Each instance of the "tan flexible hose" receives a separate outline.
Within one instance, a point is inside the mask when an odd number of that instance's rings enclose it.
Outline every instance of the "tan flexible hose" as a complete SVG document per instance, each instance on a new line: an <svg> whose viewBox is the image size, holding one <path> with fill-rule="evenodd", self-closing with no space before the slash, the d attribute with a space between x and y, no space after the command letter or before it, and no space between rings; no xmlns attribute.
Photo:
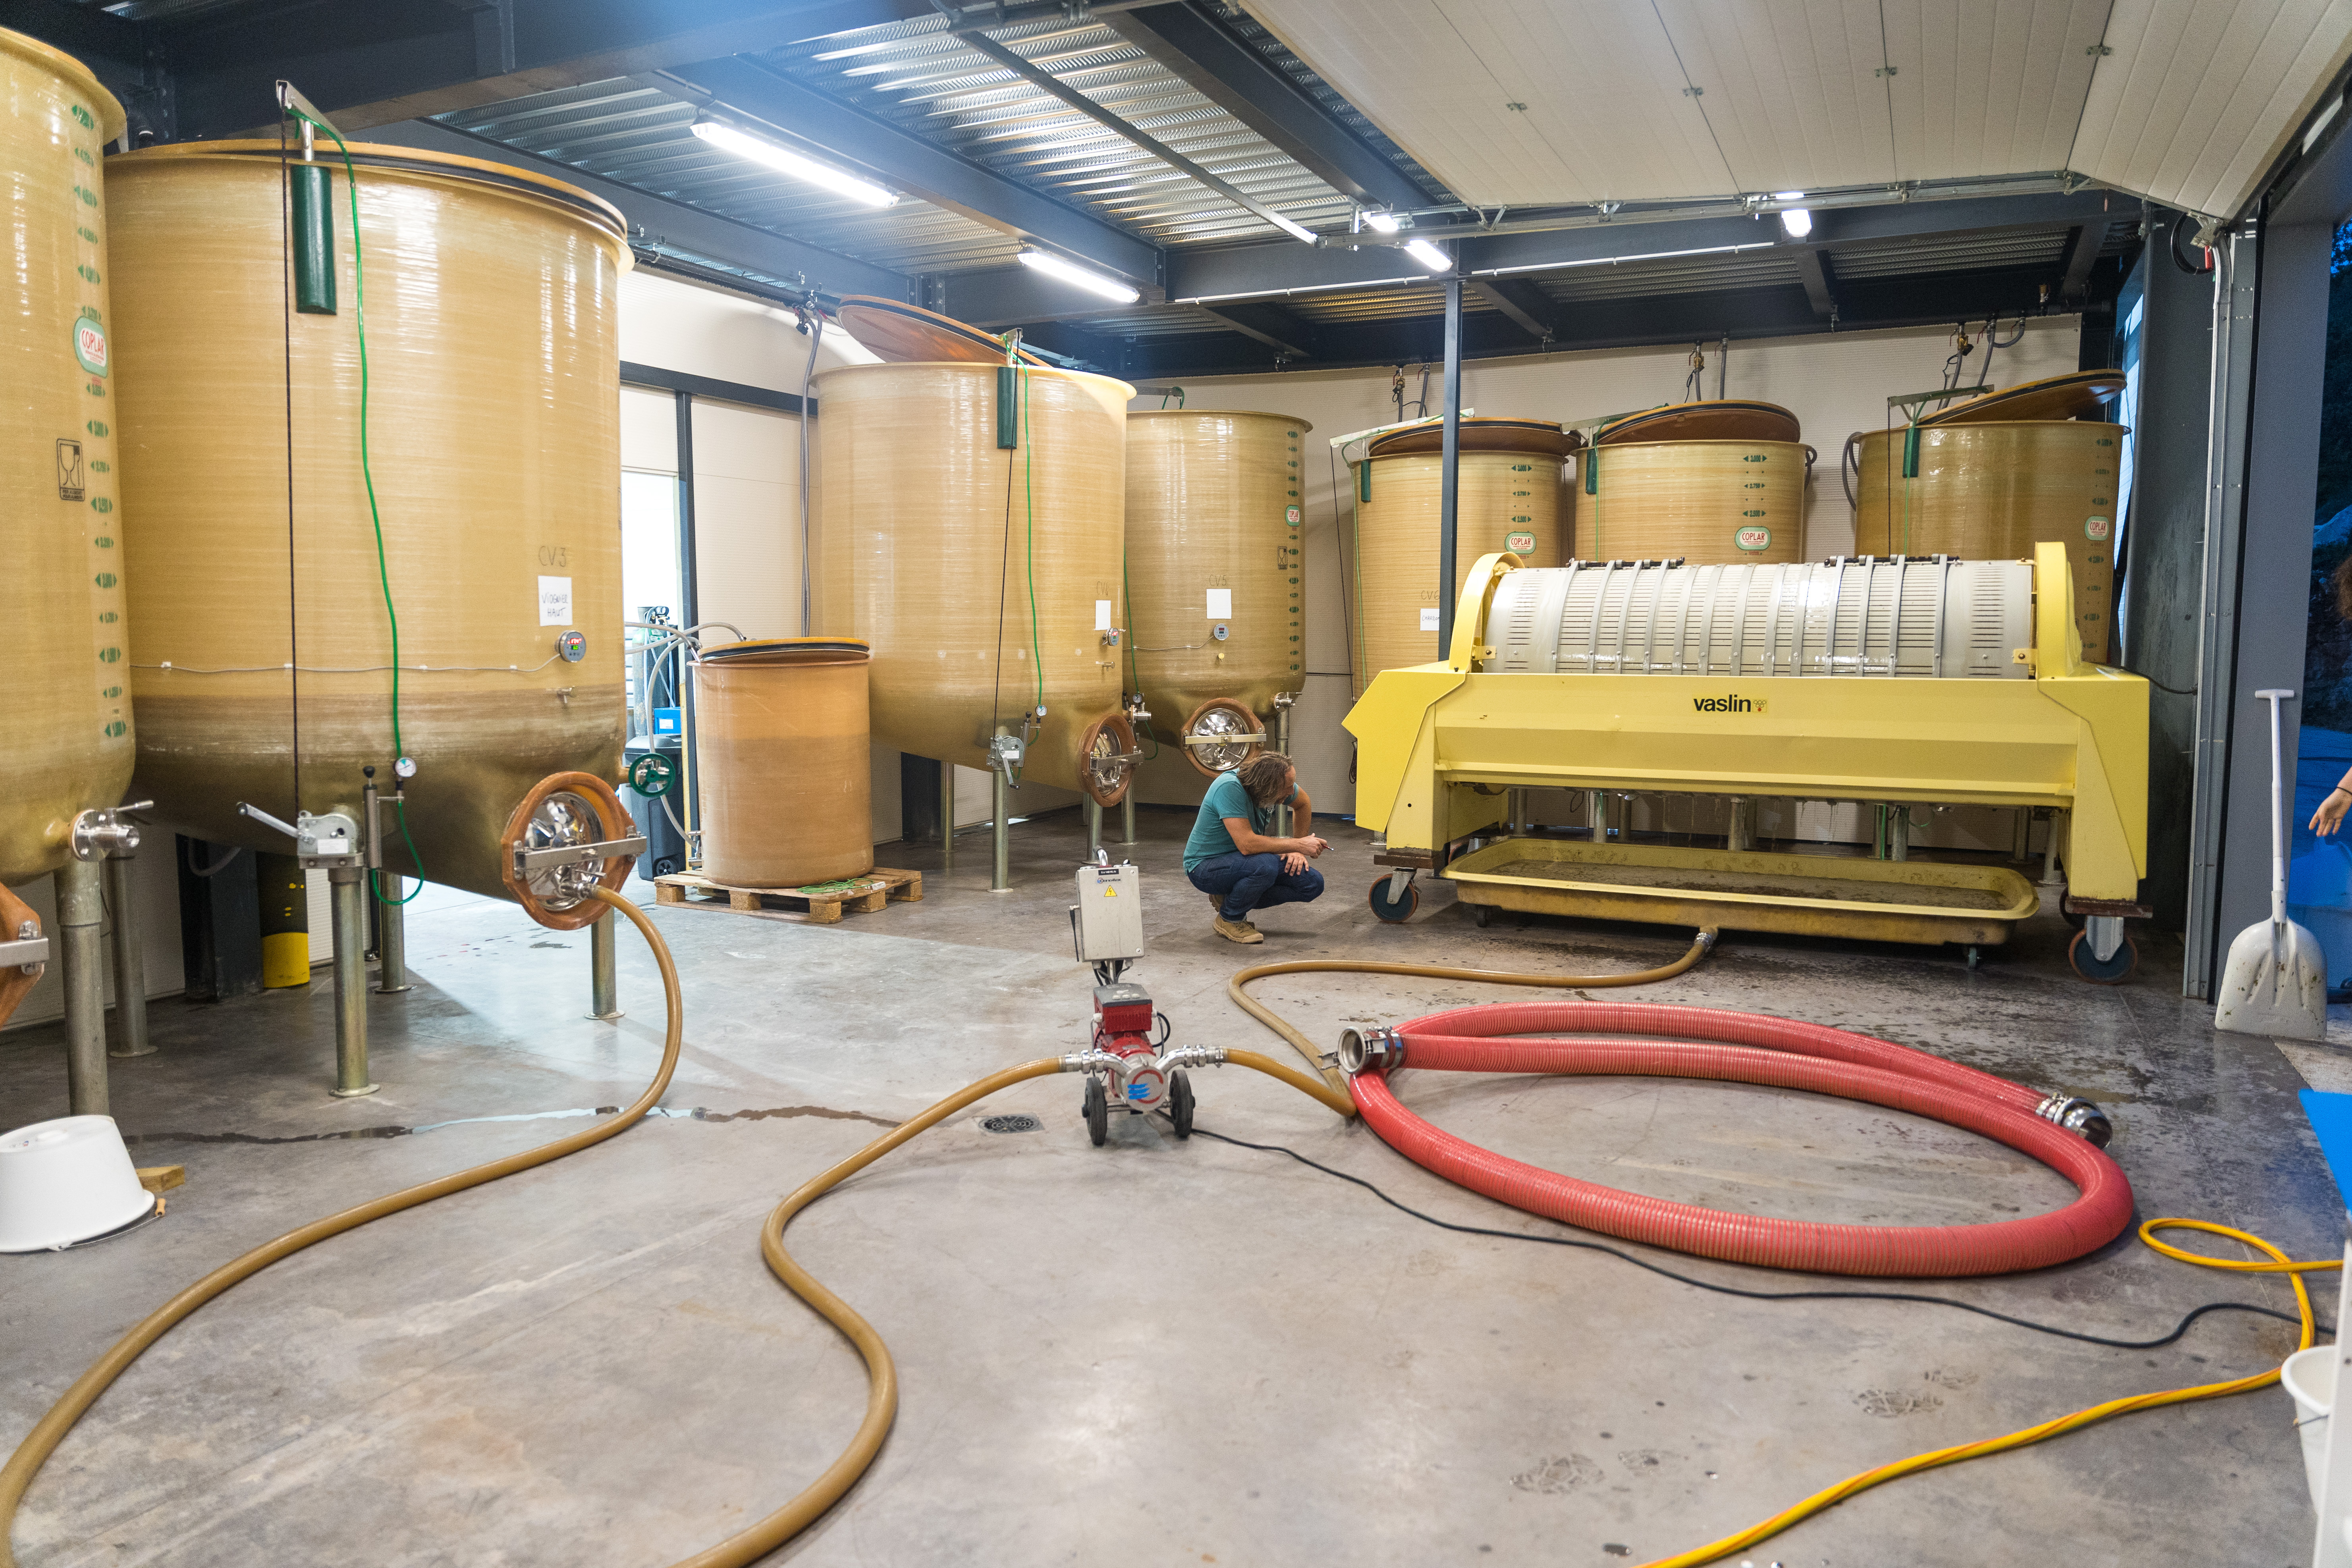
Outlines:
<svg viewBox="0 0 2352 1568"><path fill-rule="evenodd" d="M1340 1114L1354 1115L1353 1100L1347 1096L1342 1075L1329 1065L1304 1035L1268 1008L1247 995L1244 988L1255 980L1278 974L1328 972L1377 973L1559 989L1622 987L1660 982L1683 973L1699 962L1713 947L1718 936L1717 927L1701 927L1687 952L1671 963L1646 970L1608 975L1582 976L1488 971L1480 969L1353 960L1303 960L1251 966L1235 973L1228 983L1229 996L1245 1011L1290 1043L1346 1105ZM1243 1053L1229 1053L1229 1059L1241 1061ZM1317 1096L1340 1110L1329 1096Z"/></svg>
<svg viewBox="0 0 2352 1568"><path fill-rule="evenodd" d="M1335 1087L1322 1077L1309 1075L1286 1066L1261 1053L1236 1048L1224 1051L1225 1061L1251 1068L1274 1078L1311 1096L1343 1117L1354 1117L1357 1110L1352 1096L1346 1089Z"/></svg>
<svg viewBox="0 0 2352 1568"><path fill-rule="evenodd" d="M661 1100L679 1058L682 1033L682 1005L678 977L669 951L646 916L629 900L598 885L588 891L626 916L646 938L661 971L667 1022L660 1066L643 1095L618 1115L554 1142L394 1193L305 1225L248 1251L182 1290L131 1329L73 1384L33 1428L0 1471L0 1568L15 1568L16 1560L8 1544L17 1508L31 1481L74 1425L142 1352L196 1309L271 1264L322 1241L387 1215L552 1162L601 1142L636 1122Z"/></svg>

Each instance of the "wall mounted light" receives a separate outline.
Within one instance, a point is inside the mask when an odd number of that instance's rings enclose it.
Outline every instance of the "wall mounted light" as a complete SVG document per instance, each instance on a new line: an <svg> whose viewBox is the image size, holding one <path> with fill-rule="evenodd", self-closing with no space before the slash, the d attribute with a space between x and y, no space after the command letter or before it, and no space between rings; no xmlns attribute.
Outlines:
<svg viewBox="0 0 2352 1568"><path fill-rule="evenodd" d="M1416 238L1407 241L1402 248L1417 262L1433 272L1443 272L1452 269L1453 260L1445 252L1427 240Z"/></svg>
<svg viewBox="0 0 2352 1568"><path fill-rule="evenodd" d="M1783 208L1779 215L1785 232L1790 237L1801 239L1809 237L1812 225L1812 216L1809 208ZM1775 192L1772 199L1779 201L1801 201L1806 193L1802 191Z"/></svg>

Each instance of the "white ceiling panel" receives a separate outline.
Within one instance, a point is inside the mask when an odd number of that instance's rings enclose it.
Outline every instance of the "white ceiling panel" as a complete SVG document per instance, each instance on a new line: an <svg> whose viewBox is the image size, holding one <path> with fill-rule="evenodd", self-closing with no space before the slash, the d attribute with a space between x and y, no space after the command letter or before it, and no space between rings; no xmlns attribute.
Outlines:
<svg viewBox="0 0 2352 1568"><path fill-rule="evenodd" d="M2105 41L2115 52L2097 61L2070 166L2083 174L2171 205L2210 215L2227 216L2243 205L2352 51L2352 0L2116 0Z"/></svg>
<svg viewBox="0 0 2352 1568"><path fill-rule="evenodd" d="M1704 88L1703 110L1728 164L1732 182L1713 194L1830 187L1890 181L1897 177L1886 83L1875 74L1883 62L1879 0L1765 0L1732 5L1718 0L1658 0L1657 9L1693 82Z"/></svg>
<svg viewBox="0 0 2352 1568"><path fill-rule="evenodd" d="M2054 171L2065 166L2112 0L1883 0L1887 63L1895 68L1886 82L1895 133L1897 179L1935 179Z"/></svg>

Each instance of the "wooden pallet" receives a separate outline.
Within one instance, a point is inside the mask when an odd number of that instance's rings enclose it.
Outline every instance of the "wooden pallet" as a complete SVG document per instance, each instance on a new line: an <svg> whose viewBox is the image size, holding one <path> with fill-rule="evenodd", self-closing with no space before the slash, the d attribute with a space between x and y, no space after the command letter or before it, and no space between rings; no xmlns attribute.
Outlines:
<svg viewBox="0 0 2352 1568"><path fill-rule="evenodd" d="M656 905L715 904L722 898L732 911L795 916L811 923L835 923L846 913L875 913L892 901L921 901L922 880L920 872L877 867L861 877L847 879L852 885L837 890L744 887L721 883L694 871L656 877Z"/></svg>

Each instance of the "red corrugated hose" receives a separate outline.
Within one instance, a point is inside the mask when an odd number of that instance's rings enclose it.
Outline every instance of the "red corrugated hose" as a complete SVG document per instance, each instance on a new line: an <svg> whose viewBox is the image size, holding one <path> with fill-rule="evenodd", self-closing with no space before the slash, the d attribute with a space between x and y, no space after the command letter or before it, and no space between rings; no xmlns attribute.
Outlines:
<svg viewBox="0 0 2352 1568"><path fill-rule="evenodd" d="M2128 1223L2135 1200L2121 1169L2083 1136L2039 1114L2048 1097L2024 1086L1897 1044L1824 1026L1714 1009L1636 1003L1504 1003L1463 1007L1408 1022L1396 1030L1403 1059L1358 1073L1350 1083L1361 1116L1391 1147L1452 1182L1528 1212L1622 1238L1724 1260L1815 1273L1903 1277L1959 1277L2021 1271L2071 1260L2112 1241ZM2051 1213L1996 1223L1943 1226L1832 1225L1730 1214L1619 1191L1538 1168L1480 1148L1433 1126L1398 1102L1388 1079L1396 1067L1450 1071L1667 1077L1734 1081L1828 1094L1921 1115L1997 1140L2049 1165L2079 1189L2077 1200ZM1579 1038L1530 1037L1552 1032Z"/></svg>

